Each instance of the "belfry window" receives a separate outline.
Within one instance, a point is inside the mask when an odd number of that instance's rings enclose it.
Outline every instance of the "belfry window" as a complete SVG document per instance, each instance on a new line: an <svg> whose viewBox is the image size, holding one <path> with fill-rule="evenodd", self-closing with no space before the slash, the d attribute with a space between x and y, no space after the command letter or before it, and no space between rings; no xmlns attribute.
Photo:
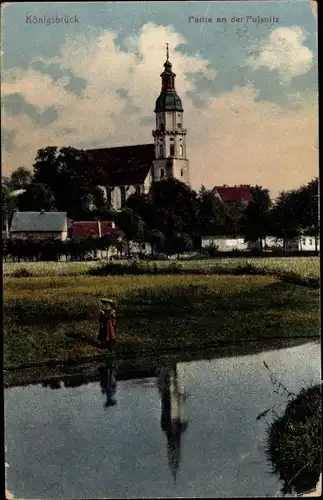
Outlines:
<svg viewBox="0 0 323 500"><path fill-rule="evenodd" d="M162 159L163 157L163 147L162 143L159 147L159 155Z"/></svg>
<svg viewBox="0 0 323 500"><path fill-rule="evenodd" d="M161 168L160 171L160 179L164 178L165 174L165 172L163 168Z"/></svg>
<svg viewBox="0 0 323 500"><path fill-rule="evenodd" d="M170 147L170 156L174 156L175 154L175 148L174 144L171 144Z"/></svg>
<svg viewBox="0 0 323 500"><path fill-rule="evenodd" d="M182 178L184 174L184 173L183 169L182 168L180 172L181 176Z"/></svg>
<svg viewBox="0 0 323 500"><path fill-rule="evenodd" d="M183 146L181 143L179 147L180 156L183 156Z"/></svg>
<svg viewBox="0 0 323 500"><path fill-rule="evenodd" d="M160 126L160 131L163 132L165 131L165 127L164 123L161 123Z"/></svg>

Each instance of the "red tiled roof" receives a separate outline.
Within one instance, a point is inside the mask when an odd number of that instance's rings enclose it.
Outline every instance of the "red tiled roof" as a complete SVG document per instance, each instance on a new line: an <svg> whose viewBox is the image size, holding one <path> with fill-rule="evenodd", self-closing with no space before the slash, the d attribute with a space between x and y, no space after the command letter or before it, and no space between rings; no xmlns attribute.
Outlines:
<svg viewBox="0 0 323 500"><path fill-rule="evenodd" d="M103 236L112 234L116 232L115 226L113 228L113 223L108 221L75 221L72 226L72 238L95 237Z"/></svg>
<svg viewBox="0 0 323 500"><path fill-rule="evenodd" d="M112 186L125 185L134 185L143 184L155 159L154 143L142 145L126 146L109 148L91 149L85 151L89 159L94 163L97 168L100 181L104 185Z"/></svg>
<svg viewBox="0 0 323 500"><path fill-rule="evenodd" d="M253 196L249 186L216 186L215 188L223 202L238 202L242 203L245 202L249 202L253 200Z"/></svg>

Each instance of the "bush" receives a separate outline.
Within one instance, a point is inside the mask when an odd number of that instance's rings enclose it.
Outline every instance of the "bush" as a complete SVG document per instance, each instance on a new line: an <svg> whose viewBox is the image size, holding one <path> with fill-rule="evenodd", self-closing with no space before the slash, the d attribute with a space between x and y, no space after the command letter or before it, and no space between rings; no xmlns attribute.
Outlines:
<svg viewBox="0 0 323 500"><path fill-rule="evenodd" d="M267 274L261 269L256 267L249 263L245 263L243 264L239 264L236 268L232 269L232 274L237 275L254 275Z"/></svg>
<svg viewBox="0 0 323 500"><path fill-rule="evenodd" d="M303 389L297 397L289 402L283 416L274 421L268 431L268 442L266 453L272 464L274 472L279 474L283 484L282 494L289 494L294 492L301 494L316 487L321 470L321 386L319 385L307 389Z"/></svg>
<svg viewBox="0 0 323 500"><path fill-rule="evenodd" d="M157 270L157 266L152 266L148 263L140 261L134 261L126 263L110 262L106 263L88 271L88 274L94 276L122 275L139 275L156 272Z"/></svg>
<svg viewBox="0 0 323 500"><path fill-rule="evenodd" d="M217 256L219 252L219 247L213 243L212 243L209 245L204 249L203 249L207 255L211 258L213 258Z"/></svg>
<svg viewBox="0 0 323 500"><path fill-rule="evenodd" d="M320 276L310 276L304 277L300 275L293 271L277 270L272 270L272 274L276 276L283 281L304 286L315 289L320 289Z"/></svg>
<svg viewBox="0 0 323 500"><path fill-rule="evenodd" d="M16 278L25 278L32 277L33 275L32 273L25 268L24 269L23 267L18 269L12 273L12 276Z"/></svg>
<svg viewBox="0 0 323 500"><path fill-rule="evenodd" d="M164 274L171 274L173 275L184 274L184 270L180 264L176 262L174 262L169 265L162 268L159 270Z"/></svg>

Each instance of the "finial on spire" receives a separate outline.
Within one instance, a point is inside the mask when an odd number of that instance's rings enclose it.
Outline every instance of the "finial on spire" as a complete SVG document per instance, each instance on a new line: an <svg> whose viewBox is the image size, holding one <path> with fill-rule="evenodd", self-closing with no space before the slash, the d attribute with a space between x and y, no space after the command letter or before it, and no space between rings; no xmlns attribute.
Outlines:
<svg viewBox="0 0 323 500"><path fill-rule="evenodd" d="M168 62L169 58L169 50L168 43L166 43L166 59Z"/></svg>

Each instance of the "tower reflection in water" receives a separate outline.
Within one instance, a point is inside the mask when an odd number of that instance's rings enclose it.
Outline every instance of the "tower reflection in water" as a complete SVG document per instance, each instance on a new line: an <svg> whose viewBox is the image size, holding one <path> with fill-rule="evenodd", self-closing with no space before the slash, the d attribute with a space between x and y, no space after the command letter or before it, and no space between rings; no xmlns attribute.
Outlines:
<svg viewBox="0 0 323 500"><path fill-rule="evenodd" d="M117 404L115 397L117 384L116 383L116 364L113 362L107 362L99 368L100 378L100 385L102 394L106 394L106 401L103 407L109 407L113 406Z"/></svg>
<svg viewBox="0 0 323 500"><path fill-rule="evenodd" d="M179 469L181 457L181 438L188 425L186 411L186 399L187 395L184 386L184 368L179 364L173 366L161 368L158 381L161 398L161 428L165 433L167 440L167 447L169 467L175 481Z"/></svg>

